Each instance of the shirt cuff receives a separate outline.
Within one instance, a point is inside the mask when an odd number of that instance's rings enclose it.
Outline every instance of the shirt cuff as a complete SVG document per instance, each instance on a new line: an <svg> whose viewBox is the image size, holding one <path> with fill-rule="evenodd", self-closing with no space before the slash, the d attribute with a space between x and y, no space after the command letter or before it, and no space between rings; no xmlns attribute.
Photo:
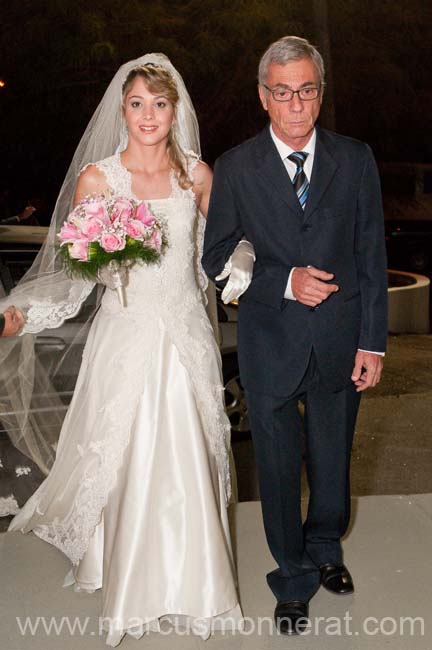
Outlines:
<svg viewBox="0 0 432 650"><path fill-rule="evenodd" d="M376 354L376 355L384 357L385 356L385 352L370 351L368 350L358 349L358 351L367 352L367 353Z"/></svg>
<svg viewBox="0 0 432 650"><path fill-rule="evenodd" d="M293 294L291 285L292 283L292 276L293 272L296 268L297 267L293 267L291 270L289 275L287 284L284 295L284 298L288 300L292 300L296 301L296 299Z"/></svg>

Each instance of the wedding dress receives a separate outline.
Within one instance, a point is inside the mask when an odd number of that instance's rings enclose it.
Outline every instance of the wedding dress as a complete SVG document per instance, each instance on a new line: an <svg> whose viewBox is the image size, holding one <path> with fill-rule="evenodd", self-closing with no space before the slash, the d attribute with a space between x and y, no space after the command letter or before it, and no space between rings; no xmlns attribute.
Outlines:
<svg viewBox="0 0 432 650"><path fill-rule="evenodd" d="M193 192L179 187L175 174L171 173L171 195L167 198L146 201L154 214L166 224L169 246L159 265L136 265L131 268L126 289L127 307L122 307L115 292L106 289L86 344L74 395L62 427L56 459L49 476L13 520L9 530L32 531L64 552L74 565L64 585L75 583L75 589L90 591L102 588L103 610L108 645L117 645L125 632L138 637L150 630L157 630L162 620L187 626L204 638L220 626L241 628L242 613L239 607L226 509L229 479L227 447L230 426L224 411L219 352L206 311L194 261L197 209ZM130 174L116 154L96 164L105 174L110 189L117 195L133 198ZM27 313L27 328L41 316L36 305ZM85 299L92 287L90 282L81 299Z"/></svg>

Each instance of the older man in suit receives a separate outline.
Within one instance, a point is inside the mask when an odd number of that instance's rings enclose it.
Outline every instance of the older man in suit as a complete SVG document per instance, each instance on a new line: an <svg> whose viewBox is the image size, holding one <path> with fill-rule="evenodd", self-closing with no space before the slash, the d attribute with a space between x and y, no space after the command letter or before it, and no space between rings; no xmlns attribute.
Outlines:
<svg viewBox="0 0 432 650"><path fill-rule="evenodd" d="M268 544L278 567L266 577L277 600L275 622L282 633L303 632L308 622L309 601L320 585L339 595L354 591L353 579L343 562L341 539L349 524L350 508L349 466L352 441L361 392L380 381L387 331L387 289L384 232L379 180L372 152L366 144L319 128L316 124L323 96L324 66L319 52L304 39L288 36L272 44L261 59L259 70L259 95L264 109L269 113L270 125L255 137L223 155L216 163L205 240L203 265L211 279L228 279L223 296L226 301L239 297L238 348L241 377L246 391L259 478L264 523ZM297 407L300 400L305 406L306 465L310 496L306 521L302 523L301 506L302 421Z"/></svg>

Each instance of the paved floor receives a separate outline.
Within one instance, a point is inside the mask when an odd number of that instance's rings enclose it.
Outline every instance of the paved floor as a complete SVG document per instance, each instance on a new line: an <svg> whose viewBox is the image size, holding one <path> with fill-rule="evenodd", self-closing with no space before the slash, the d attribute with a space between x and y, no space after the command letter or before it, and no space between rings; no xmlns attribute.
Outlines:
<svg viewBox="0 0 432 650"><path fill-rule="evenodd" d="M287 639L276 634L271 622L274 600L265 583L264 574L274 566L264 538L259 502L253 501L258 496L251 443L247 440L234 442L241 502L232 511L233 535L237 558L241 601L246 620L245 632L234 636L217 633L206 643L195 637L152 634L140 641L126 637L121 648L140 648L151 643L151 649L204 650L276 650L288 647L294 650L432 650L432 620L429 612L432 599L432 564L430 560L430 547L432 536L432 444L430 432L432 421L432 336L400 336L391 338L383 381L378 388L364 396L358 422L353 455L352 477L353 494L362 496L354 498L351 528L344 542L345 556L355 579L357 593L348 597L335 597L321 589L311 602L312 627L306 637ZM77 594L60 586L69 564L59 552L32 535L2 533L0 537L0 574L3 580L0 595L0 648L7 650L86 650L105 647L105 641L98 631L102 595ZM40 479L37 470L3 440L0 445L2 491L13 488L19 502L25 501ZM24 625L26 615L39 627L34 633L21 634L19 624ZM54 620L62 628L59 634L43 629ZM72 633L67 626L74 623L75 616L84 631Z"/></svg>
<svg viewBox="0 0 432 650"><path fill-rule="evenodd" d="M351 481L353 495L432 493L432 335L390 336L382 382L378 387L364 394L357 424L352 459ZM14 494L20 507L34 491L43 478L38 468L11 446L6 436L0 442L0 497ZM257 500L259 496L253 451L251 440L232 440L238 478L239 501ZM7 529L9 519L0 516L0 531ZM307 484L303 480L303 494L307 496Z"/></svg>
<svg viewBox="0 0 432 650"><path fill-rule="evenodd" d="M432 335L401 335L390 337L382 381L377 387L366 392L361 403L354 441L351 470L352 495L432 493ZM233 443L237 470L240 501L259 498L252 444L247 440L241 440ZM307 495L307 487L304 479L302 492Z"/></svg>
<svg viewBox="0 0 432 650"><path fill-rule="evenodd" d="M239 503L232 514L233 534L237 558L241 604L246 618L244 632L235 634L218 632L206 642L194 636L174 636L166 627L164 635L153 633L138 640L126 636L120 649L183 650L371 650L432 650L432 621L430 613L432 598L432 564L430 560L430 546L432 535L432 495L359 497L353 500L352 527L344 542L345 554L355 581L356 591L352 596L334 596L321 588L310 603L311 627L303 638L288 638L277 635L272 622L274 599L265 582L265 574L275 566L266 545L258 502ZM3 580L0 595L0 646L6 650L95 650L105 648L105 638L98 630L98 620L101 610L101 593L85 594L62 588L63 577L68 570L68 562L60 552L31 534L3 533L0 537L0 574ZM19 626L24 624L35 625L34 633L21 634ZM50 634L44 626L51 626Z"/></svg>

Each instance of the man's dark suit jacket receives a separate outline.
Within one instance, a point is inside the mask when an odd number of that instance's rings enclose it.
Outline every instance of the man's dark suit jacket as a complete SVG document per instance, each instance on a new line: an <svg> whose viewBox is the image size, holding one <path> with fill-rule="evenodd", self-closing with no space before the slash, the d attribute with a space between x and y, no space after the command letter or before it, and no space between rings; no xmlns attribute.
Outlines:
<svg viewBox="0 0 432 650"><path fill-rule="evenodd" d="M204 268L211 279L219 274L241 238L246 237L254 246L256 257L252 282L239 301L238 350L242 381L246 389L276 396L287 396L296 389L305 371L313 347L322 378L330 390L339 391L350 384L356 350L385 352L387 332L387 282L384 228L379 177L371 150L367 144L316 127L317 139L309 194L305 211L301 209L288 174L267 128L255 137L224 154L217 160L206 228L203 262ZM314 309L283 297L292 266L305 267L309 265L333 273L340 290Z"/></svg>

